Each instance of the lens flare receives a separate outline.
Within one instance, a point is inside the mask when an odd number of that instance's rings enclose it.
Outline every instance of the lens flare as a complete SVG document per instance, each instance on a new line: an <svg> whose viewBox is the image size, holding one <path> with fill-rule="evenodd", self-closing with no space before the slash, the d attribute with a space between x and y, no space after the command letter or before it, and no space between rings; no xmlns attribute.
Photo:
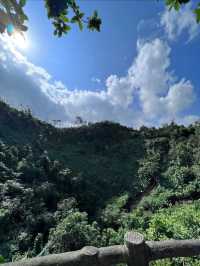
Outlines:
<svg viewBox="0 0 200 266"><path fill-rule="evenodd" d="M7 32L9 35L13 34L14 30L14 28L13 24L9 23L11 24L7 24L6 26L7 30Z"/></svg>

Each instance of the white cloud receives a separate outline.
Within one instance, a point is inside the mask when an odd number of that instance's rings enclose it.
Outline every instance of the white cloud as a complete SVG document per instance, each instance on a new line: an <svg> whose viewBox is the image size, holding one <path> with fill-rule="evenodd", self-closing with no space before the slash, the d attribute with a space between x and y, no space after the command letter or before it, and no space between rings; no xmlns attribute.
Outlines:
<svg viewBox="0 0 200 266"><path fill-rule="evenodd" d="M191 82L183 79L177 82L169 70L170 64L170 49L166 42L156 39L150 42L138 43L138 54L128 71L126 76L120 77L113 75L107 78L105 88L100 91L78 90L70 90L60 81L55 81L46 70L33 64L25 57L16 51L13 47L9 47L4 41L0 40L0 95L8 100L9 103L17 107L21 105L28 106L32 109L34 115L46 120L61 119L66 125L74 122L76 116L81 116L84 120L93 122L105 120L110 120L118 122L125 125L137 127L143 124L148 125L157 125L175 118L182 119L182 112L189 108L195 99L193 86Z"/></svg>
<svg viewBox="0 0 200 266"><path fill-rule="evenodd" d="M129 70L129 79L131 79L134 86L138 89L138 93L140 98L142 110L147 120L154 119L158 120L164 118L169 119L173 119L180 115L182 111L191 106L195 99L194 89L191 82L183 79L175 84L176 79L169 70L170 64L170 49L168 45L163 41L159 39L152 40L153 41L138 45L138 55L133 64Z"/></svg>
<svg viewBox="0 0 200 266"><path fill-rule="evenodd" d="M162 13L161 20L161 25L165 27L165 31L169 39L174 40L178 37L184 32L186 32L188 36L188 40L190 41L196 37L199 33L200 32L199 27L199 26L196 22L195 14L194 13L192 9L192 5L191 4L187 4L182 7L178 12L174 10L170 10L170 12L167 8L163 14Z"/></svg>
<svg viewBox="0 0 200 266"><path fill-rule="evenodd" d="M170 48L164 42L159 39L155 39L155 40L151 42L147 42L143 44L138 44L138 55L133 64L129 70L129 76L133 83L135 87L139 89L139 94L143 110L144 113L150 117L151 116L153 117L159 114L162 110L163 105L159 101L159 97L166 93L168 88L168 84L170 80L170 75L167 71L170 64L169 56L170 52Z"/></svg>
<svg viewBox="0 0 200 266"><path fill-rule="evenodd" d="M0 48L1 52L0 63L0 96L4 98L12 105L17 107L21 106L32 108L34 115L35 115L42 119L47 120L55 119L59 115L62 119L66 119L66 113L64 116L64 108L58 103L44 93L44 83L49 87L54 85L49 82L51 76L43 69L32 64L23 56L11 47L4 42L3 42L1 37L0 42Z"/></svg>
<svg viewBox="0 0 200 266"><path fill-rule="evenodd" d="M185 81L183 78L179 83L175 84L171 87L170 88L166 97L165 98L161 98L161 102L166 104L167 108L170 113L175 114L180 112L188 108L193 103L195 99L194 90L193 86L190 81Z"/></svg>
<svg viewBox="0 0 200 266"><path fill-rule="evenodd" d="M84 120L95 122L95 121L110 120L117 121L124 124L133 124L135 113L128 109L124 110L123 105L116 104L116 97L112 94L112 90L108 94L108 90L99 92L83 90L70 90L60 81L55 81L46 70L33 64L23 55L16 51L16 49L9 45L0 37L0 48L1 52L0 61L0 96L4 98L12 105L16 107L22 106L31 108L35 116L45 120L61 119L64 123L68 124L72 123L77 115L82 116Z"/></svg>
<svg viewBox="0 0 200 266"><path fill-rule="evenodd" d="M92 77L91 80L92 82L100 84L101 83L101 79L94 77Z"/></svg>
<svg viewBox="0 0 200 266"><path fill-rule="evenodd" d="M133 94L134 88L132 83L129 77L124 77L120 78L115 75L111 75L111 76L107 78L106 82L107 90L107 94L110 99L111 102L115 105L121 106L123 108L127 108L133 101Z"/></svg>

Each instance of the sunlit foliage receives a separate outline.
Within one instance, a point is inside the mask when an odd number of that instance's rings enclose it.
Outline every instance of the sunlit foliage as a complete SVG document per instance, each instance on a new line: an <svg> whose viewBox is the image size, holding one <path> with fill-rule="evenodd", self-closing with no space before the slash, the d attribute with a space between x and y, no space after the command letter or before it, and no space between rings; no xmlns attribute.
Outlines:
<svg viewBox="0 0 200 266"><path fill-rule="evenodd" d="M65 129L55 128L32 117L30 110L17 111L0 101L0 251L0 261L8 261L66 251L79 249L87 245L102 246L122 244L125 232L129 230L135 230L144 234L148 240L200 238L200 139L199 135L200 127L199 123L186 127L172 123L157 129L143 127L139 130L130 129L111 122L106 122ZM198 265L198 258L180 259L157 261L154 265Z"/></svg>

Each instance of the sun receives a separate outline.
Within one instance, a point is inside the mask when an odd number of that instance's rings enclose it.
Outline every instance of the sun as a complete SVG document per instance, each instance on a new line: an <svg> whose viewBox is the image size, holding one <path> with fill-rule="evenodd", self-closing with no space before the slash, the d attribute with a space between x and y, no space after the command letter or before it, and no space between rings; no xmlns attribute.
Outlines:
<svg viewBox="0 0 200 266"><path fill-rule="evenodd" d="M28 48L28 40L26 35L19 32L14 32L12 36L11 37L13 45L17 48L24 50Z"/></svg>
<svg viewBox="0 0 200 266"><path fill-rule="evenodd" d="M27 49L29 46L29 42L26 33L21 31L14 27L15 26L11 23L7 23L9 24L4 25L3 37L8 45L9 45L14 48L18 50L27 50ZM0 19L0 27L1 25L2 27L1 23L2 24Z"/></svg>

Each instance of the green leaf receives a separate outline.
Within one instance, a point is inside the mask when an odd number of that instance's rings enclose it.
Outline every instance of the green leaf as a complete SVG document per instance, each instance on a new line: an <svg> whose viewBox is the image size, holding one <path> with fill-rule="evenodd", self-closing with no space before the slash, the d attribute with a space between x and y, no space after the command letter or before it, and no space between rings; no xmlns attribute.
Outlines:
<svg viewBox="0 0 200 266"><path fill-rule="evenodd" d="M197 23L200 23L200 6L194 10L194 12L196 15L196 19Z"/></svg>
<svg viewBox="0 0 200 266"><path fill-rule="evenodd" d="M0 264L5 262L5 260L3 256L1 254L0 256Z"/></svg>
<svg viewBox="0 0 200 266"><path fill-rule="evenodd" d="M173 7L176 11L178 11L180 7L180 3L179 0L166 0L166 5L169 7L170 11Z"/></svg>
<svg viewBox="0 0 200 266"><path fill-rule="evenodd" d="M76 23L80 20L79 19L77 16L74 16L73 18L72 16L71 23Z"/></svg>
<svg viewBox="0 0 200 266"><path fill-rule="evenodd" d="M95 10L92 16L88 18L88 26L87 26L89 30L93 31L95 30L99 32L100 31L100 27L102 22L100 18L98 16L98 12L96 11Z"/></svg>
<svg viewBox="0 0 200 266"><path fill-rule="evenodd" d="M65 33L66 33L71 30L71 27L70 26L66 24L63 29Z"/></svg>
<svg viewBox="0 0 200 266"><path fill-rule="evenodd" d="M28 0L20 0L19 3L20 6L23 7L26 5L26 1Z"/></svg>
<svg viewBox="0 0 200 266"><path fill-rule="evenodd" d="M61 14L59 18L62 20L62 21L66 23L69 22L69 18L67 17L63 14L62 15Z"/></svg>
<svg viewBox="0 0 200 266"><path fill-rule="evenodd" d="M83 28L83 23L80 21L78 21L79 28L82 32Z"/></svg>
<svg viewBox="0 0 200 266"><path fill-rule="evenodd" d="M23 12L20 16L20 19L24 22L26 20L28 20L28 18L26 14L24 13Z"/></svg>
<svg viewBox="0 0 200 266"><path fill-rule="evenodd" d="M97 18L98 17L98 13L95 9L93 16L93 17Z"/></svg>
<svg viewBox="0 0 200 266"><path fill-rule="evenodd" d="M79 16L80 20L81 19L84 17L84 13L80 13Z"/></svg>
<svg viewBox="0 0 200 266"><path fill-rule="evenodd" d="M175 10L178 11L180 9L180 5L179 2L176 2L174 5Z"/></svg>

